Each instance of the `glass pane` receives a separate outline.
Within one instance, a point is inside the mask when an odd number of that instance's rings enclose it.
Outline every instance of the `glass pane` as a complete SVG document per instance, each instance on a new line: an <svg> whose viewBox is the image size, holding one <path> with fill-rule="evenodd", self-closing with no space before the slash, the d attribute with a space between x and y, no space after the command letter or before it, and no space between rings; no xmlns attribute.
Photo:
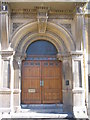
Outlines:
<svg viewBox="0 0 90 120"><path fill-rule="evenodd" d="M58 53L56 47L51 43L47 41L43 40L39 40L37 41L36 41L31 44L30 45L27 49L26 54L28 55L26 56L31 55L56 55Z"/></svg>

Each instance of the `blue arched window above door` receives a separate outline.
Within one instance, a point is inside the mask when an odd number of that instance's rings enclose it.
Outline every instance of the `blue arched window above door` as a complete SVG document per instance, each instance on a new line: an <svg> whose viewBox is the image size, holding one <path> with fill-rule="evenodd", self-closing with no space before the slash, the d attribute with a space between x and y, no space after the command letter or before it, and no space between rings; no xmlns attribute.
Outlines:
<svg viewBox="0 0 90 120"><path fill-rule="evenodd" d="M38 55L56 55L58 52L56 48L51 42L43 40L40 40L36 41L30 44L27 49L26 52L27 56L34 55L35 56L36 55L40 56Z"/></svg>

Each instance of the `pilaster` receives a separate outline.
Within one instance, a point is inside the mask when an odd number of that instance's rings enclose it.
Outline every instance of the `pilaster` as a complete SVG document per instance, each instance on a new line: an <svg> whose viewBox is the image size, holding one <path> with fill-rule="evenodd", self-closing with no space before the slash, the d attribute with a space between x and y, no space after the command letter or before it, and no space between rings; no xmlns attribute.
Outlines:
<svg viewBox="0 0 90 120"><path fill-rule="evenodd" d="M76 12L74 17L75 23L75 29L76 39L75 37L76 41L76 50L81 50L82 48L83 32L83 18L84 20L83 8L81 7L76 7Z"/></svg>
<svg viewBox="0 0 90 120"><path fill-rule="evenodd" d="M0 51L1 57L2 69L1 84L2 82L0 89L0 100L1 100L0 104L1 102L0 107L0 111L3 112L7 112L5 111L11 112L12 110L12 108L13 104L12 106L13 96L13 88L12 90L13 86L13 79L14 77L12 73L13 71L12 72L13 67L12 62L13 55L13 51ZM6 99L7 97L7 101ZM6 104L3 104L4 103Z"/></svg>
<svg viewBox="0 0 90 120"><path fill-rule="evenodd" d="M58 54L57 56L58 60L62 61L62 76L63 74L62 79L62 86L63 90L62 88L63 100L63 111L65 112L69 111L67 112L72 113L73 109L73 105L72 94L72 81L73 83L72 78L72 70L71 65L72 67L72 61L70 53L66 53L68 54Z"/></svg>
<svg viewBox="0 0 90 120"><path fill-rule="evenodd" d="M72 66L73 80L73 90L72 88L73 96L73 114L75 118L87 118L87 112L85 104L85 87L84 74L84 70L83 65L84 67L83 62L83 52L81 51L77 51L75 52L71 52L72 60Z"/></svg>
<svg viewBox="0 0 90 120"><path fill-rule="evenodd" d="M13 81L16 82L18 84L18 88L14 88L14 112L20 111L21 109L21 77L22 65L22 61L25 60L26 56L26 54L18 53L19 54L16 53L14 57L14 59L16 62L18 66L18 72L17 77L18 75L18 80L16 79L15 78L13 79L18 81ZM15 71L14 69L14 73L15 75Z"/></svg>
<svg viewBox="0 0 90 120"><path fill-rule="evenodd" d="M1 14L1 36L2 34L1 38L1 42L2 46L1 46L3 50L6 50L9 46L9 17L10 13L9 12L9 8L8 3L2 3L2 7L1 5L2 9Z"/></svg>

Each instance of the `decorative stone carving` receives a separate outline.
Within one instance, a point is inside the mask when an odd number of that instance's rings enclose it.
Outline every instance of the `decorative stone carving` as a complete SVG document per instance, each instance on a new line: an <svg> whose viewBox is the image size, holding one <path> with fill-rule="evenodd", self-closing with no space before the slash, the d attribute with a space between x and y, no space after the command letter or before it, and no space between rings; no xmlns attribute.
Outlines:
<svg viewBox="0 0 90 120"><path fill-rule="evenodd" d="M15 53L14 59L17 61L20 61L25 60L26 56L26 54L23 54L19 52Z"/></svg>
<svg viewBox="0 0 90 120"><path fill-rule="evenodd" d="M76 8L76 12L80 14L84 13L83 12L83 8L78 6Z"/></svg>
<svg viewBox="0 0 90 120"><path fill-rule="evenodd" d="M13 27L12 32L14 32L17 28L23 24L24 23L13 23Z"/></svg>
<svg viewBox="0 0 90 120"><path fill-rule="evenodd" d="M63 59L62 55L58 53L57 55L57 59L63 61Z"/></svg>
<svg viewBox="0 0 90 120"><path fill-rule="evenodd" d="M41 9L41 10L38 11L37 19L38 21L38 32L41 33L45 33L46 32L47 22L48 17L47 12L47 11Z"/></svg>
<svg viewBox="0 0 90 120"><path fill-rule="evenodd" d="M60 24L63 26L72 34L71 28L71 24Z"/></svg>

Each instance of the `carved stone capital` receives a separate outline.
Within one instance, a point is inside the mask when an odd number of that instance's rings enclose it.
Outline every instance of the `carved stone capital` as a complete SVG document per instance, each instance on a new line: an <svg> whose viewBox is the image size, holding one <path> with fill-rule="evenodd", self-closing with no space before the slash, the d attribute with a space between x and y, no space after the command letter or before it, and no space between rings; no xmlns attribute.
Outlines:
<svg viewBox="0 0 90 120"><path fill-rule="evenodd" d="M61 61L63 61L63 56L62 55L58 53L57 55L57 59Z"/></svg>
<svg viewBox="0 0 90 120"><path fill-rule="evenodd" d="M24 52L23 54L19 52L15 54L14 59L18 62L23 61L21 60L25 60L26 56L26 54Z"/></svg>
<svg viewBox="0 0 90 120"><path fill-rule="evenodd" d="M9 59L13 54L14 56L14 51L8 51L4 50L6 51L0 51L0 52L2 59L6 59L4 60Z"/></svg>
<svg viewBox="0 0 90 120"><path fill-rule="evenodd" d="M64 53L62 54L58 53L57 55L57 59L63 61L69 59L71 59L71 57L70 53Z"/></svg>
<svg viewBox="0 0 90 120"><path fill-rule="evenodd" d="M83 52L81 51L71 51L71 53L70 53L72 57L79 57L83 55Z"/></svg>
<svg viewBox="0 0 90 120"><path fill-rule="evenodd" d="M48 14L47 16L47 11L43 10L38 10L37 16L38 24L38 32L41 33L45 33L46 32L47 24Z"/></svg>

